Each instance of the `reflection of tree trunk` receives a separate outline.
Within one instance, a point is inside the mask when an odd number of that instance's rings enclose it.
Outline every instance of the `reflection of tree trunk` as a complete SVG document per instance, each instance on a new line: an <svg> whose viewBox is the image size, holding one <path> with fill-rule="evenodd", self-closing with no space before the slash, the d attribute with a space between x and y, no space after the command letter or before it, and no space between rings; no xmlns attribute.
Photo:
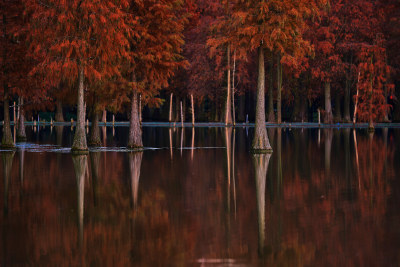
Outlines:
<svg viewBox="0 0 400 267"><path fill-rule="evenodd" d="M194 154L194 147L195 133L195 129L196 128L192 127L192 133L191 148L192 148L191 151L191 159L193 162Z"/></svg>
<svg viewBox="0 0 400 267"><path fill-rule="evenodd" d="M325 100L325 110L324 119L324 123L329 124L333 123L333 118L331 104L331 83L329 82L325 82L325 88L324 92Z"/></svg>
<svg viewBox="0 0 400 267"><path fill-rule="evenodd" d="M78 96L77 103L77 116L76 129L75 133L72 147L72 151L83 152L87 151L88 150L87 145L85 127L85 119L84 96L84 71L83 67L80 67L79 76Z"/></svg>
<svg viewBox="0 0 400 267"><path fill-rule="evenodd" d="M173 148L172 144L173 146L172 139L172 128L169 128L169 137L170 151L170 155L172 161L173 158Z"/></svg>
<svg viewBox="0 0 400 267"><path fill-rule="evenodd" d="M13 152L2 152L3 169L4 185L4 207L3 211L6 216L8 213L8 199L9 187L11 179L11 174L13 159L15 152L11 151Z"/></svg>
<svg viewBox="0 0 400 267"><path fill-rule="evenodd" d="M89 140L89 146L101 146L100 134L99 127L99 114L97 111L93 110L92 115L92 122L90 135Z"/></svg>
<svg viewBox="0 0 400 267"><path fill-rule="evenodd" d="M231 174L231 144L232 128L225 128L225 142L226 148L227 168L227 205L228 215L230 212L230 194Z"/></svg>
<svg viewBox="0 0 400 267"><path fill-rule="evenodd" d="M256 113L255 130L254 137L252 145L253 152L259 153L272 152L272 148L269 142L265 124L265 77L264 54L264 50L261 44L258 50L258 71L257 96Z"/></svg>
<svg viewBox="0 0 400 267"><path fill-rule="evenodd" d="M255 170L256 192L257 202L258 224L259 243L258 245L259 255L264 255L265 249L265 198L266 178L269 162L271 154L256 154L252 156Z"/></svg>
<svg viewBox="0 0 400 267"><path fill-rule="evenodd" d="M87 165L87 155L73 155L72 157L77 183L77 207L78 215L79 237L79 243L81 247L83 243L83 232L84 210L84 189L85 177Z"/></svg>
<svg viewBox="0 0 400 267"><path fill-rule="evenodd" d="M328 175L330 174L331 158L331 150L333 135L333 130L331 129L324 129L324 133L325 143L324 141L325 147L325 169Z"/></svg>
<svg viewBox="0 0 400 267"><path fill-rule="evenodd" d="M94 206L97 206L98 184L98 177L100 161L100 152L91 152L90 155L90 163L92 176L93 190L93 196Z"/></svg>
<svg viewBox="0 0 400 267"><path fill-rule="evenodd" d="M58 122L64 122L63 113L62 101L61 100L57 100L56 103L56 108L55 121Z"/></svg>
<svg viewBox="0 0 400 267"><path fill-rule="evenodd" d="M233 189L234 207L235 215L235 219L236 217L236 191L235 174L235 150L236 130L234 127L233 131L233 135L232 150L232 173Z"/></svg>
<svg viewBox="0 0 400 267"><path fill-rule="evenodd" d="M25 129L25 125L24 123L25 119L24 112L24 108L23 103L24 105L23 97L19 97L19 109L18 126L17 141L20 142L26 141L27 139Z"/></svg>
<svg viewBox="0 0 400 267"><path fill-rule="evenodd" d="M135 153L130 153L128 154L129 162L129 167L131 179L131 205L136 209L137 205L138 193L139 183L141 164L142 160L143 152L133 152Z"/></svg>
<svg viewBox="0 0 400 267"><path fill-rule="evenodd" d="M283 177L282 172L282 150L282 130L281 128L277 128L277 145L276 143L277 149L277 172L278 170L277 192L279 195L281 187L283 180L282 182Z"/></svg>
<svg viewBox="0 0 400 267"><path fill-rule="evenodd" d="M19 152L19 171L21 187L21 196L22 196L24 180L24 158L25 150L23 149L22 148Z"/></svg>
<svg viewBox="0 0 400 267"><path fill-rule="evenodd" d="M345 130L344 128L344 147L345 167L345 176L349 192L353 192L351 191L352 187L352 183L351 178L352 177L351 172L351 165L350 161L351 157L350 152L350 128L346 128Z"/></svg>

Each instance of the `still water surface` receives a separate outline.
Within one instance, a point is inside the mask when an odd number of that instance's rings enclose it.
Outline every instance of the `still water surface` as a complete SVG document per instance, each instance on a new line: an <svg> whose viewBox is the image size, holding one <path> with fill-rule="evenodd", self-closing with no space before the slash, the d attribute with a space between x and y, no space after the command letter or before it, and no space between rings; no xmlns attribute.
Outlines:
<svg viewBox="0 0 400 267"><path fill-rule="evenodd" d="M88 156L72 156L69 152L73 135L69 127L58 127L36 130L28 129L28 143L19 144L16 153L2 152L0 199L2 211L0 217L0 266L207 266L396 266L400 264L400 145L400 129L379 129L371 136L364 130L340 129L267 129L274 151L272 155L252 156L249 151L253 134L252 129L196 128L177 129L145 127L143 137L146 150L140 153L131 153L122 148L127 141L128 127L103 129L103 143L105 148L93 150Z"/></svg>

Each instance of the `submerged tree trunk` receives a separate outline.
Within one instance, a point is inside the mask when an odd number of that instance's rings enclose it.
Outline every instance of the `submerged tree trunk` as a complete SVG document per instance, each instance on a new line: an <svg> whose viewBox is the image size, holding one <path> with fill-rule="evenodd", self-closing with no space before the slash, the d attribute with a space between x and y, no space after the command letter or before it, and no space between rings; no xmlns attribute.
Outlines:
<svg viewBox="0 0 400 267"><path fill-rule="evenodd" d="M55 121L58 122L64 122L63 113L62 101L61 100L57 100L56 104L56 108Z"/></svg>
<svg viewBox="0 0 400 267"><path fill-rule="evenodd" d="M141 148L143 147L142 138L142 132L139 120L138 103L138 93L135 91L132 92L131 101L131 112L130 119L129 136L127 148L136 149Z"/></svg>
<svg viewBox="0 0 400 267"><path fill-rule="evenodd" d="M350 78L346 76L346 81L344 97L344 122L351 122L350 113L350 95L351 93L350 89L351 83Z"/></svg>
<svg viewBox="0 0 400 267"><path fill-rule="evenodd" d="M99 129L99 112L94 110L92 113L92 121L91 130L89 138L89 146L101 146L100 132Z"/></svg>
<svg viewBox="0 0 400 267"><path fill-rule="evenodd" d="M231 81L230 62L230 45L228 45L227 52L227 93L225 109L225 125L231 125L232 123L231 103Z"/></svg>
<svg viewBox="0 0 400 267"><path fill-rule="evenodd" d="M17 135L17 141L22 142L27 140L25 129L25 125L24 123L25 119L24 112L23 104L24 102L22 97L20 97L19 110L18 130Z"/></svg>
<svg viewBox="0 0 400 267"><path fill-rule="evenodd" d="M268 101L268 122L275 122L275 118L273 102L273 55L271 52L271 56L269 62L269 72L270 72L269 76Z"/></svg>
<svg viewBox="0 0 400 267"><path fill-rule="evenodd" d="M258 73L257 96L256 111L255 126L255 131L252 146L254 153L265 153L272 152L272 148L269 142L265 124L265 80L264 57L264 50L261 44L258 50L258 69L259 73Z"/></svg>
<svg viewBox="0 0 400 267"><path fill-rule="evenodd" d="M88 151L87 144L85 128L85 123L84 96L84 71L82 66L79 72L78 100L77 98L77 116L76 129L73 142L72 149L73 152L86 152Z"/></svg>
<svg viewBox="0 0 400 267"><path fill-rule="evenodd" d="M333 123L333 119L331 103L331 95L330 90L331 92L331 86L330 82L325 82L325 88L324 92L325 100L325 110L324 119L324 123L328 124L332 124Z"/></svg>
<svg viewBox="0 0 400 267"><path fill-rule="evenodd" d="M282 70L281 57L282 56L278 55L277 68L277 122L279 125L282 121L282 96L281 98L282 90L282 81L283 75Z"/></svg>
<svg viewBox="0 0 400 267"><path fill-rule="evenodd" d="M4 115L3 134L1 146L3 148L14 148L15 146L13 142L13 138L12 136L10 123L9 104L9 90L8 86L5 82L4 85L4 97L3 95L4 100L3 101Z"/></svg>

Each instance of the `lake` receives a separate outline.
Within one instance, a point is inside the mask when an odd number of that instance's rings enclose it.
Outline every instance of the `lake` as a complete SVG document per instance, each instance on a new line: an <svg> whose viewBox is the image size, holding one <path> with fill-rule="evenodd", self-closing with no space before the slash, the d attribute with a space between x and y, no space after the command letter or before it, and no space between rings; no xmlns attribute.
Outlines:
<svg viewBox="0 0 400 267"><path fill-rule="evenodd" d="M86 156L72 156L69 152L74 134L69 126L45 127L35 131L29 125L27 129L28 143L17 144L17 152L2 151L0 169L3 178L0 193L1 210L0 219L0 266L7 266L215 266L397 266L400 262L400 129L378 129L371 135L364 129L267 129L274 150L273 154L253 156L250 151L254 128L193 128L143 127L144 152L132 153L124 149L128 136L128 127L101 128L103 148L94 149Z"/></svg>

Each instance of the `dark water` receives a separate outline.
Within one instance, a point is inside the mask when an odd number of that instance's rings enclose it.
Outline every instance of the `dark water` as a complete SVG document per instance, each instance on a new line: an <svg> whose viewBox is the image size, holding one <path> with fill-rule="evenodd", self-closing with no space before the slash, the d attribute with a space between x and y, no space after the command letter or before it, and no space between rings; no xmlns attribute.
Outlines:
<svg viewBox="0 0 400 267"><path fill-rule="evenodd" d="M16 153L1 152L0 172L3 178L0 190L1 213L0 218L0 266L218 266L396 266L400 264L400 200L399 129L379 129L371 136L364 129L354 133L352 129L306 129L286 130L268 129L274 151L272 155L254 157L249 152L253 132L241 128L234 131L221 128L200 128L183 130L163 128L144 128L144 146L151 148L141 153L130 153L121 148L127 141L128 128L108 128L103 140L108 149L97 150L86 156L72 156L67 152L72 142L72 133L69 127L47 128L35 133L28 128L28 143L19 145Z"/></svg>

